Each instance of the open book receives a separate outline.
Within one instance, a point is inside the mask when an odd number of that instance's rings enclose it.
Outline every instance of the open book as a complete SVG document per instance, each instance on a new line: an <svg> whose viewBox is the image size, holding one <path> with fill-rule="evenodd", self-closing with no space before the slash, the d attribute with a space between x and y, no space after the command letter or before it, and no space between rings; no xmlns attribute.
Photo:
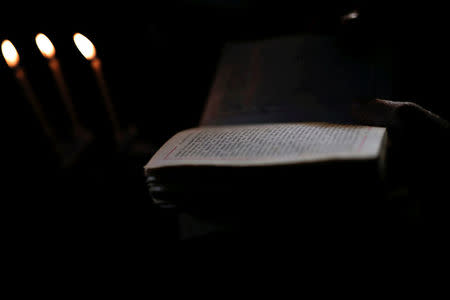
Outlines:
<svg viewBox="0 0 450 300"><path fill-rule="evenodd" d="M339 204L340 211L344 206L346 213L359 209L359 214L364 215L363 210L374 213L373 204L367 198L375 193L382 177L387 136L386 128L326 123L277 123L271 124L221 126L209 126L190 129L178 133L166 142L152 158L145 167L149 189L155 203L162 205L175 205L185 210L194 208L223 213L236 205L241 207L254 204L257 199L259 208L266 206L268 202L300 198L312 198L320 200L313 205L323 205L325 199L333 204L326 207L328 211L338 212L334 205ZM299 201L287 201L292 205ZM364 209L357 208L364 204ZM304 203L301 209L306 209Z"/></svg>
<svg viewBox="0 0 450 300"><path fill-rule="evenodd" d="M346 198L352 192L355 200L370 194L368 184L379 178L385 150L387 136L385 128L353 125L349 111L351 101L360 97L388 96L389 77L384 75L385 65L373 63L380 60L376 56L366 54L356 55L351 51L342 47L336 37L324 36L300 36L249 42L237 42L226 45L217 72L199 127L181 131L168 140L150 160L145 167L151 194L156 203L172 203L198 207L217 202L221 199L229 203L241 203L263 198L284 199L301 195L317 199L329 198L330 208L337 203L337 193Z"/></svg>

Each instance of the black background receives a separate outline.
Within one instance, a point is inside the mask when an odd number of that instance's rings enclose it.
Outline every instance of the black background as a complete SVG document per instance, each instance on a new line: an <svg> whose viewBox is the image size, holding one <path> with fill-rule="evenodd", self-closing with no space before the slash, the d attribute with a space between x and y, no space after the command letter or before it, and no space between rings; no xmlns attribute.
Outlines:
<svg viewBox="0 0 450 300"><path fill-rule="evenodd" d="M3 60L0 64L0 97L2 129L3 184L7 187L1 198L8 232L20 252L26 249L46 249L50 245L57 246L59 255L74 250L91 256L94 250L101 258L121 251L142 253L160 243L176 240L176 229L173 221L152 205L146 189L142 169L151 154L131 155L126 152L118 152L112 139L112 131L90 65L76 49L72 39L73 33L80 32L92 41L103 64L104 74L122 125L134 124L139 128L140 140L158 146L178 131L198 124L214 74L223 41L293 33L350 31L362 45L369 46L373 43L384 43L394 49L394 100L413 101L448 119L450 115L446 97L447 75L445 41L446 17L442 9L429 3L423 4L394 5L381 1L364 2L350 1L331 5L324 2L296 4L266 1L171 1L167 3L124 3L107 6L93 4L79 4L72 1L61 4L46 3L44 8L38 4L4 10L0 30L0 40L10 39L19 53L23 66L48 118L62 138L69 133L69 122L46 61L35 45L34 36L41 31L53 42L62 70L83 124L95 134L95 140L75 164L64 169L60 166L12 72ZM361 12L361 19L343 27L339 17L356 8Z"/></svg>

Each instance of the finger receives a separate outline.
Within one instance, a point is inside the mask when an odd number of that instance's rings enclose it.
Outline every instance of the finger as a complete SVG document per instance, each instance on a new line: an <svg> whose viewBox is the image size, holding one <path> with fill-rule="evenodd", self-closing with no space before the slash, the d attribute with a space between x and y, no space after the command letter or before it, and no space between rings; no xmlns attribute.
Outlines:
<svg viewBox="0 0 450 300"><path fill-rule="evenodd" d="M422 130L443 132L450 129L449 122L441 118L437 115L412 102L402 102L376 99L364 102L360 101L355 103L352 107L352 114L357 121L368 125L377 126L381 126L396 130L414 130L419 128Z"/></svg>
<svg viewBox="0 0 450 300"><path fill-rule="evenodd" d="M356 121L368 125L375 126L392 127L396 119L396 109L404 102L397 102L385 100L377 99L373 99L368 101L355 101L352 106L352 114Z"/></svg>

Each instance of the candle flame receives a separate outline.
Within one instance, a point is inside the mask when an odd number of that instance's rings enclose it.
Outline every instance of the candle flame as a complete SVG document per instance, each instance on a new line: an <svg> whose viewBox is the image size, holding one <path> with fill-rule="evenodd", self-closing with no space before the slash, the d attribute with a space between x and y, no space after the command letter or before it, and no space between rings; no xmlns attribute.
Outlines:
<svg viewBox="0 0 450 300"><path fill-rule="evenodd" d="M342 19L343 21L347 21L355 19L359 17L359 15L358 11L354 10L356 11L353 11L343 16Z"/></svg>
<svg viewBox="0 0 450 300"><path fill-rule="evenodd" d="M49 59L54 57L55 55L55 49L52 43L48 38L48 37L41 33L40 33L36 35L35 40L38 47L43 56L44 56Z"/></svg>
<svg viewBox="0 0 450 300"><path fill-rule="evenodd" d="M16 67L18 64L20 59L17 51L12 43L8 40L4 40L1 45L1 47L2 53L9 67L12 68Z"/></svg>
<svg viewBox="0 0 450 300"><path fill-rule="evenodd" d="M73 39L78 49L87 60L91 60L95 58L96 56L96 50L92 42L87 38L83 35L79 33L75 33L77 34L74 34Z"/></svg>

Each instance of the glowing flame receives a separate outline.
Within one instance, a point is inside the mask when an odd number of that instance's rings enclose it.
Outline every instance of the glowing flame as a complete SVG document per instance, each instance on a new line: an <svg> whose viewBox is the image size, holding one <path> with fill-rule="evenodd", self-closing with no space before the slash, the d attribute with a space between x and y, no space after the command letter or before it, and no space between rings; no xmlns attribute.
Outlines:
<svg viewBox="0 0 450 300"><path fill-rule="evenodd" d="M43 56L45 56L47 58L53 58L55 55L55 49L52 43L44 34L40 33L36 36L35 40L38 47Z"/></svg>
<svg viewBox="0 0 450 300"><path fill-rule="evenodd" d="M83 35L79 33L75 33L77 34L74 34L73 39L78 49L86 59L91 60L96 57L96 50L94 46L90 40Z"/></svg>
<svg viewBox="0 0 450 300"><path fill-rule="evenodd" d="M346 21L358 18L359 16L359 15L358 11L354 10L356 11L353 11L347 14L342 17L343 20Z"/></svg>
<svg viewBox="0 0 450 300"><path fill-rule="evenodd" d="M12 43L8 40L4 40L1 45L1 47L2 53L9 67L13 68L17 66L19 62L19 56L17 51Z"/></svg>

